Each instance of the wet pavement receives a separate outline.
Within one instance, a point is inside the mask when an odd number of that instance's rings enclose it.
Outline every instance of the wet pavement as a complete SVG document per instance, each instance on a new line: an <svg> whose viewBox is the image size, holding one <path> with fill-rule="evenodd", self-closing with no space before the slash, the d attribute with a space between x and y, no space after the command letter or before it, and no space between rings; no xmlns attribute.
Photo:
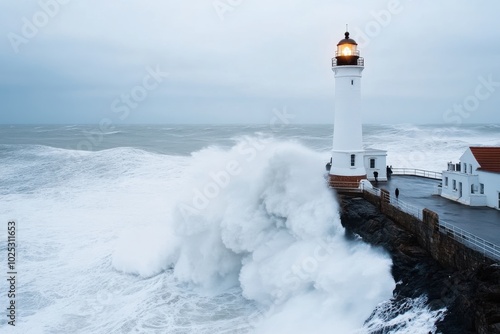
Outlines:
<svg viewBox="0 0 500 334"><path fill-rule="evenodd" d="M500 246L500 210L484 207L472 207L460 204L433 194L435 194L437 187L442 181L413 176L394 176L387 182L379 182L378 185L371 183L376 187L387 190L395 197L395 189L399 188L399 200L418 208L427 208L437 213L441 220L460 228L479 237Z"/></svg>

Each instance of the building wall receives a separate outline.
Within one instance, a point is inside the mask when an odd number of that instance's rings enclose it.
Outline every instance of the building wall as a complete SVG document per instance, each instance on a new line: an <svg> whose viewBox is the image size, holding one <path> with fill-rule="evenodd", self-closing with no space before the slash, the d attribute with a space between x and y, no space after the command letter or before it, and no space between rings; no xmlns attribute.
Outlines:
<svg viewBox="0 0 500 334"><path fill-rule="evenodd" d="M332 165L330 171L330 175L347 176L359 176L366 175L363 156L365 151L359 151L339 152L334 150L332 153ZM351 157L353 154L355 157L355 162L354 166L351 166Z"/></svg>
<svg viewBox="0 0 500 334"><path fill-rule="evenodd" d="M478 176L474 175L466 174L461 172L457 172L443 171L442 178L442 191L441 196L467 205L471 205L470 198L471 190L470 186L477 180ZM460 183L462 183L462 194L460 194ZM446 179L448 176L448 185L446 185ZM454 180L456 183L456 189L454 189Z"/></svg>
<svg viewBox="0 0 500 334"><path fill-rule="evenodd" d="M485 189L486 201L486 206L500 210L499 206L500 180L500 173L495 173L479 171L479 182L484 184Z"/></svg>
<svg viewBox="0 0 500 334"><path fill-rule="evenodd" d="M358 152L363 151L362 134L361 101L361 78L363 67L359 66L339 66L333 68L335 75L335 109L334 122L333 145L333 151L342 152Z"/></svg>
<svg viewBox="0 0 500 334"><path fill-rule="evenodd" d="M370 151L366 151L364 158L364 163L367 174L368 181L373 181L375 180L373 172L378 171L378 181L387 181L387 172L386 168L387 168L386 158L387 154L384 152L380 152L378 151L374 152ZM370 167L370 160L375 158L375 167L373 168Z"/></svg>
<svg viewBox="0 0 500 334"><path fill-rule="evenodd" d="M469 147L465 152L460 158L459 160L462 166L462 168L461 172L463 173L472 174L476 174L476 171L480 166L476 160ZM464 164L466 164L466 170L462 169L464 168ZM472 168L472 173L471 170L471 166Z"/></svg>
<svg viewBox="0 0 500 334"><path fill-rule="evenodd" d="M360 66L337 66L333 68L335 76L335 104L334 127L332 153L332 163L330 175L341 176L366 176L366 171L364 165L363 155L364 151L363 147L362 138L361 97L361 78L364 67ZM351 156L354 156L355 164L351 165Z"/></svg>

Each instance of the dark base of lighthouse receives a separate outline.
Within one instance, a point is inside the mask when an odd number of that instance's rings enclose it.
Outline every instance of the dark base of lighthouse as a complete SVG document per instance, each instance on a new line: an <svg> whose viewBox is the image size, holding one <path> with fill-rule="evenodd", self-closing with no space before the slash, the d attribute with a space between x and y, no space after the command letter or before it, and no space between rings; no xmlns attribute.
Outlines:
<svg viewBox="0 0 500 334"><path fill-rule="evenodd" d="M367 179L367 175L355 176L347 176L333 175L329 174L329 186L335 188L340 189L345 188L343 189L348 189L359 188L360 181L364 179Z"/></svg>

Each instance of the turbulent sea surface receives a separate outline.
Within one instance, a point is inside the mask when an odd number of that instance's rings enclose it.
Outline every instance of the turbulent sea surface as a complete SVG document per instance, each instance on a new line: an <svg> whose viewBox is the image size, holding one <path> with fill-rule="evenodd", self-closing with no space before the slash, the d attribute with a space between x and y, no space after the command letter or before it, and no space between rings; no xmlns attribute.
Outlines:
<svg viewBox="0 0 500 334"><path fill-rule="evenodd" d="M6 223L13 218L17 223L17 323L15 328L7 325L6 310L0 318L0 332L5 333L414 333L436 333L435 324L444 313L427 309L424 296L411 300L402 308L395 309L390 302L395 283L390 273L392 262L387 254L360 241L346 240L339 219L338 204L326 187L323 176L332 140L332 126L294 125L272 130L266 126L118 126L106 133L93 126L0 126L0 219L4 227L0 232L0 262L6 275ZM450 160L457 161L468 145L500 145L500 125L474 125L462 126L368 125L363 128L366 147L387 149L389 165L441 171ZM1 283L0 307L5 310L7 283Z"/></svg>

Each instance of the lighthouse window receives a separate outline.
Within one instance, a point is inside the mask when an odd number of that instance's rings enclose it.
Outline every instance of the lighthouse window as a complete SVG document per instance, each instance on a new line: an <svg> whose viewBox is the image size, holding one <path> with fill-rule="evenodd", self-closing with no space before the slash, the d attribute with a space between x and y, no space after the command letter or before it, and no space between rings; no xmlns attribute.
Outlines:
<svg viewBox="0 0 500 334"><path fill-rule="evenodd" d="M482 183L480 183L480 194L484 194L484 184Z"/></svg>
<svg viewBox="0 0 500 334"><path fill-rule="evenodd" d="M355 165L355 154L352 154L351 157L351 166L354 167Z"/></svg>
<svg viewBox="0 0 500 334"><path fill-rule="evenodd" d="M355 84L354 83L354 80L351 80L351 85Z"/></svg>
<svg viewBox="0 0 500 334"><path fill-rule="evenodd" d="M371 159L370 160L370 168L373 169L375 168L375 159L373 158Z"/></svg>

